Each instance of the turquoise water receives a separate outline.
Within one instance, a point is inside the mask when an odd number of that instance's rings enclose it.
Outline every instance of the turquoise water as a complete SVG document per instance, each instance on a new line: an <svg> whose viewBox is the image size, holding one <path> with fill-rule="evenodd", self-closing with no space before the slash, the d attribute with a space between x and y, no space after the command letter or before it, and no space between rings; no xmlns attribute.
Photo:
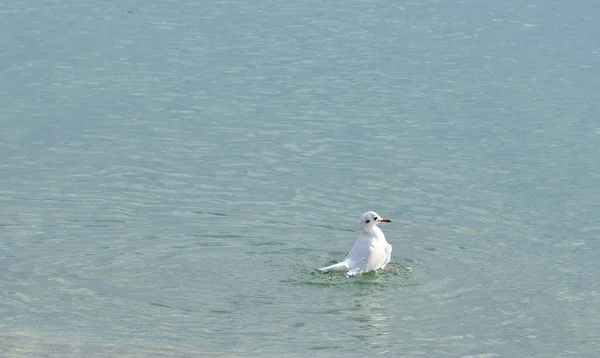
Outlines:
<svg viewBox="0 0 600 358"><path fill-rule="evenodd" d="M232 2L9 2L0 9L0 79L0 270L0 353L5 356L269 356L364 356L593 357L600 349L600 244L600 192L599 49L597 42L599 6L592 1L474 2L375 2L346 0L339 2L236 1ZM365 210L375 210L393 221L382 228L393 247L392 270L349 279L315 270L344 258L358 236L358 218Z"/></svg>

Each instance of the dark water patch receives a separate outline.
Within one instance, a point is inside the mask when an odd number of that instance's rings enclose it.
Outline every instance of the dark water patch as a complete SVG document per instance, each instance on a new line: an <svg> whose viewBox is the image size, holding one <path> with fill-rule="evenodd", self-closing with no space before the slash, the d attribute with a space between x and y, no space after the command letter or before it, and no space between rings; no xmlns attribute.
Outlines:
<svg viewBox="0 0 600 358"><path fill-rule="evenodd" d="M126 223L126 221L118 219L96 219L95 222L100 223Z"/></svg>
<svg viewBox="0 0 600 358"><path fill-rule="evenodd" d="M233 239L248 238L248 236L232 234L190 234L189 236L202 238L223 239Z"/></svg>
<svg viewBox="0 0 600 358"><path fill-rule="evenodd" d="M193 312L193 310L189 308L185 308L177 307L161 303L155 302L147 302L148 305L156 307L165 308L179 311L186 312Z"/></svg>
<svg viewBox="0 0 600 358"><path fill-rule="evenodd" d="M193 244L193 246L206 247L225 247L230 246L223 242L212 242L208 241L210 242L197 242Z"/></svg>
<svg viewBox="0 0 600 358"><path fill-rule="evenodd" d="M148 304L152 306L161 307L165 308L174 309L174 307L167 305L159 303L153 302L148 302Z"/></svg>
<svg viewBox="0 0 600 358"><path fill-rule="evenodd" d="M214 216L221 217L225 217L229 215L225 213L216 212L212 212L200 211L195 210L193 211L189 211L193 214L200 215Z"/></svg>
<svg viewBox="0 0 600 358"><path fill-rule="evenodd" d="M310 253L316 251L316 250L308 248L300 247L295 247L297 248L292 248L281 250L284 252L286 252L296 254L303 254Z"/></svg>
<svg viewBox="0 0 600 358"><path fill-rule="evenodd" d="M326 350L337 350L342 348L341 346L333 345L324 345L322 346L308 347L309 350L323 351Z"/></svg>
<svg viewBox="0 0 600 358"><path fill-rule="evenodd" d="M211 313L219 314L223 314L230 315L234 313L235 312L228 310L216 309L214 310L210 310Z"/></svg>
<svg viewBox="0 0 600 358"><path fill-rule="evenodd" d="M171 246L171 248L181 250L181 249L185 249L195 246L201 246L199 245L174 245L176 246Z"/></svg>
<svg viewBox="0 0 600 358"><path fill-rule="evenodd" d="M274 240L271 240L267 241L263 241L255 242L251 245L256 246L277 246L288 245L287 243L279 241Z"/></svg>
<svg viewBox="0 0 600 358"><path fill-rule="evenodd" d="M159 239L162 237L155 235L148 235L143 237L144 240L154 240Z"/></svg>

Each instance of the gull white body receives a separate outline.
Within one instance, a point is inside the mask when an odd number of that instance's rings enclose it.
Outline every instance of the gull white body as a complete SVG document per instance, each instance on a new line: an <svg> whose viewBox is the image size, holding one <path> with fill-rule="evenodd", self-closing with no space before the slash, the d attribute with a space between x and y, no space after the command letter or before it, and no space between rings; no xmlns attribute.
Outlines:
<svg viewBox="0 0 600 358"><path fill-rule="evenodd" d="M382 222L390 222L389 220L381 217L376 213L372 211L367 211L361 217L361 229L359 237L354 246L344 261L327 267L321 268L320 271L339 270L344 270L348 276L359 275L366 272L384 268L389 262L391 258L392 246L386 241L384 233L377 225Z"/></svg>

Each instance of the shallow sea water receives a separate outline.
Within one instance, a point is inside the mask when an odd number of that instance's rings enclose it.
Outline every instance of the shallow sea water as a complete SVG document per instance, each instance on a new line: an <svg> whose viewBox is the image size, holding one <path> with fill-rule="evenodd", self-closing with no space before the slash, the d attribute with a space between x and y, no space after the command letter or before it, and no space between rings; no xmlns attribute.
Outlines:
<svg viewBox="0 0 600 358"><path fill-rule="evenodd" d="M598 5L590 0L571 4L549 1L488 3L429 1L419 3L346 1L340 3L264 1L252 2L90 2L83 4L8 1L0 12L1 53L0 122L0 355L10 357L120 356L125 357L250 356L594 357L600 349L600 242L599 198L600 160L599 84ZM358 219L365 210L375 210L393 221L382 228L393 247L392 269L350 278L316 269L343 259L358 236Z"/></svg>

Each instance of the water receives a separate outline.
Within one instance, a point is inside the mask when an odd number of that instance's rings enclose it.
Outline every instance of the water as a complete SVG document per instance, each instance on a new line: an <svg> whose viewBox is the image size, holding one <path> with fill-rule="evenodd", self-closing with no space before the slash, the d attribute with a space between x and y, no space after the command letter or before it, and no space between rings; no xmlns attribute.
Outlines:
<svg viewBox="0 0 600 358"><path fill-rule="evenodd" d="M114 356L461 356L594 357L600 349L599 221L600 138L598 18L600 7L593 1L411 2L346 0L341 2L236 1L222 2L7 2L0 11L0 75L0 252L1 256L0 354L11 357ZM393 248L392 269L350 280L315 269L344 258L357 236L359 215L372 209L393 220L383 228Z"/></svg>

